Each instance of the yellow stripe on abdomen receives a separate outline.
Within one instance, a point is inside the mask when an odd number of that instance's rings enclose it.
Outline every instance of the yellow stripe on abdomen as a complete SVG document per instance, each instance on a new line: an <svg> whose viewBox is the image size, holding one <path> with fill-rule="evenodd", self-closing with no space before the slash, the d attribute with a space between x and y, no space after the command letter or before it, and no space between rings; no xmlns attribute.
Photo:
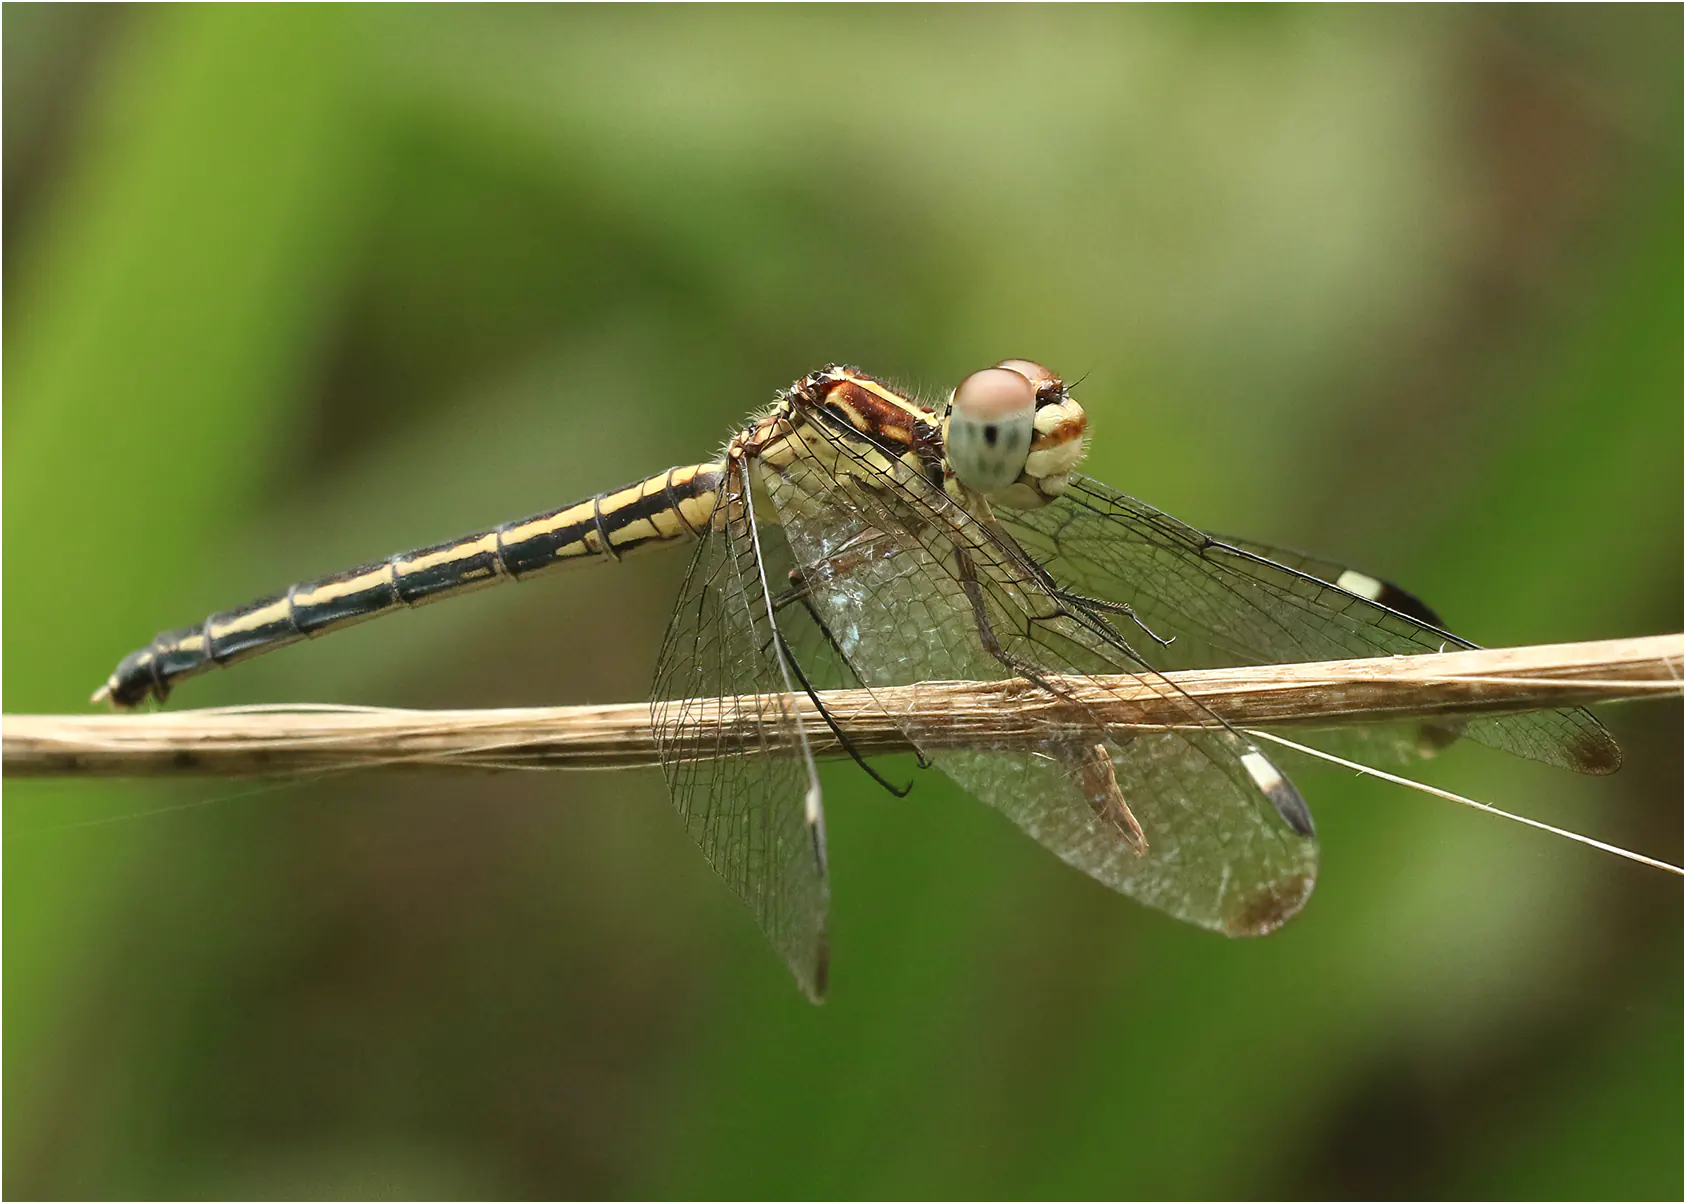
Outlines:
<svg viewBox="0 0 1686 1204"><path fill-rule="evenodd" d="M152 643L126 657L95 696L119 707L133 707L149 697L165 698L176 680L381 615L601 556L620 557L641 547L705 535L713 522L725 464L719 461L682 467L566 507L291 587L286 593L212 615L200 625L160 634Z"/></svg>

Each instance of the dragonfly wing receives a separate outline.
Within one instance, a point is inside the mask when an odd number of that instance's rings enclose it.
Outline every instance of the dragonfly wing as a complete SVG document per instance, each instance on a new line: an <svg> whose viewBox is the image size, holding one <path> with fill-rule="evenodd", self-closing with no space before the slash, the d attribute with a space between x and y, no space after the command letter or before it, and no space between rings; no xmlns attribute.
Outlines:
<svg viewBox="0 0 1686 1204"><path fill-rule="evenodd" d="M1208 532L1208 538L1237 548L1331 584L1390 609L1404 614L1430 627L1444 630L1444 622L1437 612L1421 599L1390 581L1367 574L1340 563L1294 550L1236 537Z"/></svg>
<svg viewBox="0 0 1686 1204"><path fill-rule="evenodd" d="M809 997L818 1002L825 994L828 966L827 924L828 890L824 820L817 774L799 725L790 669L774 625L770 591L778 586L766 579L753 502L737 470L728 470L717 504L726 520L697 547L660 654L652 701L652 720L670 793L687 829L714 868L752 912ZM770 725L733 699L747 695L771 696L779 705ZM755 751L727 743L726 729L754 732L763 746ZM720 703L729 706L718 726L700 724Z"/></svg>
<svg viewBox="0 0 1686 1204"><path fill-rule="evenodd" d="M1066 861L1107 885L1185 921L1233 935L1261 934L1280 926L1302 906L1316 880L1317 848L1308 814L1294 789L1249 742L1165 682L1166 695L1187 703L1188 729L1133 732L1077 720L1050 721L1030 740L956 747L922 717L918 700L900 715L903 730L928 759ZM912 469L860 447L847 435L809 432L807 439L827 446L763 474L816 613L832 642L867 689L944 680L1141 671L1147 667L1100 614L1072 613L1010 542L978 522Z"/></svg>
<svg viewBox="0 0 1686 1204"><path fill-rule="evenodd" d="M1372 764L1383 761L1410 762L1438 753L1457 741L1468 730L1469 718L1455 715L1426 720L1368 723L1340 729L1321 729L1311 736L1313 742L1333 753ZM1309 576L1403 614L1433 628L1444 630L1446 625L1438 613L1417 596L1390 582L1328 559L1258 541L1206 531L1207 537ZM1230 664L1236 656L1214 657L1209 652L1205 659L1208 664ZM1463 640L1447 646L1464 647Z"/></svg>
<svg viewBox="0 0 1686 1204"><path fill-rule="evenodd" d="M1004 524L1031 555L1064 585L1131 608L1151 630L1174 641L1167 647L1149 646L1146 653L1162 668L1219 664L1292 662L1434 652L1475 646L1406 612L1380 604L1322 577L1340 566L1289 553L1290 564L1275 560L1264 545L1245 546L1214 537L1091 479L1073 476L1067 493L1042 509L1003 514ZM1620 766L1620 749L1601 723L1583 708L1458 718L1459 731L1473 740L1521 756L1581 772L1608 773Z"/></svg>

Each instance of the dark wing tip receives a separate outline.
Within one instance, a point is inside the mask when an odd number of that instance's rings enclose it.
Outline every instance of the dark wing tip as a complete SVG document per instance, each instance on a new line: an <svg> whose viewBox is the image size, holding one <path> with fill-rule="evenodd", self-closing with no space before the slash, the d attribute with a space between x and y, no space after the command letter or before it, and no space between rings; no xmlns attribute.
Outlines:
<svg viewBox="0 0 1686 1204"><path fill-rule="evenodd" d="M804 983L804 989L810 1001L816 1005L824 1003L829 985L829 941L822 932L816 952L816 957L810 981Z"/></svg>
<svg viewBox="0 0 1686 1204"><path fill-rule="evenodd" d="M1386 580L1380 580L1380 589L1372 601L1437 629L1444 629L1444 623L1440 615L1415 595Z"/></svg>
<svg viewBox="0 0 1686 1204"><path fill-rule="evenodd" d="M1425 722L1418 727L1416 751L1419 755L1426 758L1434 757L1456 743L1464 733L1466 723L1454 717Z"/></svg>
<svg viewBox="0 0 1686 1204"><path fill-rule="evenodd" d="M1266 884L1255 893L1241 901L1240 905L1225 917L1224 932L1231 937L1264 936L1276 931L1299 912L1311 895L1315 882L1315 874L1307 873Z"/></svg>
<svg viewBox="0 0 1686 1204"><path fill-rule="evenodd" d="M1623 755L1619 745L1604 726L1595 719L1591 719L1590 726L1582 730L1570 746L1573 762L1572 768L1579 772L1600 776L1615 773L1623 764Z"/></svg>

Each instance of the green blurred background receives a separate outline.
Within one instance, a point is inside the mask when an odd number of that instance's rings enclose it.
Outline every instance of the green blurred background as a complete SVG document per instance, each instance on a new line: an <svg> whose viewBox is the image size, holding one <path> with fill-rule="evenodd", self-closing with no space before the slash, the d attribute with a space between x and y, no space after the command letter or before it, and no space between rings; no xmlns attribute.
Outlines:
<svg viewBox="0 0 1686 1204"><path fill-rule="evenodd" d="M1679 631L1682 587L1681 9L1018 9L71 8L7 6L4 17L5 708L77 712L117 658L152 634L297 579L534 511L710 452L742 417L800 374L837 359L935 391L1003 355L1034 356L1083 381L1096 475L1198 524L1321 551L1406 582L1476 641L1515 644ZM1229 943L1147 912L1070 870L932 772L898 803L845 764L826 768L834 873L834 992L813 1009L673 819L659 773L350 776L304 784L8 782L5 842L5 1191L8 1196L1678 1196L1682 1194L1682 913L1679 881L1401 790L1295 766L1324 838L1323 881L1303 916L1270 940ZM643 699L684 558L676 554L452 602L189 683L177 705L296 700L462 706ZM1442 784L1677 861L1681 853L1681 707L1667 702L1606 712L1629 757L1617 778L1586 781L1460 746L1422 772Z"/></svg>

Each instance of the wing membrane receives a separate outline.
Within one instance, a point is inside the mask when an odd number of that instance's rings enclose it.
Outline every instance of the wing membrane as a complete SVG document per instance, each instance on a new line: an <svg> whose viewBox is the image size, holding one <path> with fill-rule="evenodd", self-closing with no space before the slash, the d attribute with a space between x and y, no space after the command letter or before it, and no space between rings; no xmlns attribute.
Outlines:
<svg viewBox="0 0 1686 1204"><path fill-rule="evenodd" d="M1209 538L1238 548L1359 595L1429 626L1443 629L1446 625L1439 615L1421 599L1389 581L1355 571L1349 566L1298 551L1217 533L1207 533Z"/></svg>
<svg viewBox="0 0 1686 1204"><path fill-rule="evenodd" d="M823 814L816 771L797 722L791 677L775 627L752 500L737 469L731 469L719 497L726 519L721 529L704 537L695 554L659 657L651 714L671 795L687 829L714 868L752 912L809 997L817 1001L825 994L828 964L827 929L828 885ZM771 695L783 703L775 718L776 739L739 703L723 718L761 735L761 749L697 746L698 719L704 710L743 695Z"/></svg>
<svg viewBox="0 0 1686 1204"><path fill-rule="evenodd" d="M1339 566L1290 553L1300 566L1276 562L1261 545L1243 546L1204 533L1096 481L1074 476L1067 494L1042 509L1004 515L1005 524L1030 554L1063 583L1113 602L1128 604L1156 634L1175 640L1167 647L1147 646L1146 653L1162 669L1223 664L1289 662L1443 651L1476 646L1412 616L1365 599L1317 575ZM1582 708L1460 719L1461 733L1481 743L1545 763L1589 773L1608 773L1620 765L1620 751L1603 726Z"/></svg>
<svg viewBox="0 0 1686 1204"><path fill-rule="evenodd" d="M809 430L809 454L781 468L763 467L764 478L816 611L854 672L867 688L958 678L990 679L1141 670L1148 667L1104 617L1057 598L1038 569L1007 539L960 508L910 466L887 458L846 433ZM903 729L924 754L970 792L997 808L1058 856L1104 883L1181 919L1234 935L1269 932L1297 912L1315 881L1317 852L1303 804L1257 749L1166 683L1166 693L1187 703L1188 730L1131 732L1072 722L1051 723L1028 745L944 748L911 716L903 714Z"/></svg>

